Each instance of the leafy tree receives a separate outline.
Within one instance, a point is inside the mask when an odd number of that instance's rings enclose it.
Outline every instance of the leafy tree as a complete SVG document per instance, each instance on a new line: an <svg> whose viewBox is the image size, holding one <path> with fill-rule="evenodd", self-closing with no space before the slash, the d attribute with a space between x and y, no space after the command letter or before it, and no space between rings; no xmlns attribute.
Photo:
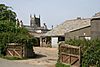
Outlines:
<svg viewBox="0 0 100 67"><path fill-rule="evenodd" d="M16 13L11 10L11 7L9 7L4 4L0 4L0 22L2 20L15 21L16 19L15 20L16 16Z"/></svg>
<svg viewBox="0 0 100 67"><path fill-rule="evenodd" d="M25 27L20 27L16 26L16 13L11 10L11 7L9 7L4 4L0 4L0 50L1 54L5 54L6 46L7 43L15 43L13 42L18 43L23 43L29 47L31 47L31 49L34 44L35 42L36 44L36 39L30 35L29 34L27 30L28 29L23 28Z"/></svg>

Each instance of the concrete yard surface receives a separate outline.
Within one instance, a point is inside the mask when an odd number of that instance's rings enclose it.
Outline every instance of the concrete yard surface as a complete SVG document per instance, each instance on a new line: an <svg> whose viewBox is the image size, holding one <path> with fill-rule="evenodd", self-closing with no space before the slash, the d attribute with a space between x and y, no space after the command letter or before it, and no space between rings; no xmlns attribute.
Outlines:
<svg viewBox="0 0 100 67"><path fill-rule="evenodd" d="M0 67L47 67L43 65L34 65L22 63L14 62L16 61L3 59L0 58Z"/></svg>
<svg viewBox="0 0 100 67"><path fill-rule="evenodd" d="M51 48L47 47L49 48L45 47L34 47L34 50L37 55L37 57L35 58L33 58L25 60L15 60L15 62L26 63L24 64L29 64L33 65L33 67L37 66L37 67L41 66L42 67L55 67L56 61L57 63L58 55L58 50L57 49L59 48Z"/></svg>

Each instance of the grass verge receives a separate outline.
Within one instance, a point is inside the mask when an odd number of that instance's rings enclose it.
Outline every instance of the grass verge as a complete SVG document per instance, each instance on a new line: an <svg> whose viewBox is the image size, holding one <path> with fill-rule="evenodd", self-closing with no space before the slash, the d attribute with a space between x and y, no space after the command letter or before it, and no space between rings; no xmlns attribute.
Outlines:
<svg viewBox="0 0 100 67"><path fill-rule="evenodd" d="M28 58L22 58L14 56L6 56L0 55L0 59L1 58L9 60L23 60Z"/></svg>
<svg viewBox="0 0 100 67"><path fill-rule="evenodd" d="M58 62L56 63L56 67L70 67L70 65L65 64Z"/></svg>

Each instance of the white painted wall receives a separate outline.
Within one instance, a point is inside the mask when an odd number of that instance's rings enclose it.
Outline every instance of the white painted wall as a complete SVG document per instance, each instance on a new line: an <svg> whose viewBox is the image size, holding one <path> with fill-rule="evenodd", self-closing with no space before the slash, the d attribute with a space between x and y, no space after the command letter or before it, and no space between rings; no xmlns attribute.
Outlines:
<svg viewBox="0 0 100 67"><path fill-rule="evenodd" d="M41 33L43 31L39 30L36 30L37 33Z"/></svg>
<svg viewBox="0 0 100 67"><path fill-rule="evenodd" d="M85 37L86 40L91 40L91 37Z"/></svg>
<svg viewBox="0 0 100 67"><path fill-rule="evenodd" d="M58 37L51 37L51 43L52 47L58 47Z"/></svg>

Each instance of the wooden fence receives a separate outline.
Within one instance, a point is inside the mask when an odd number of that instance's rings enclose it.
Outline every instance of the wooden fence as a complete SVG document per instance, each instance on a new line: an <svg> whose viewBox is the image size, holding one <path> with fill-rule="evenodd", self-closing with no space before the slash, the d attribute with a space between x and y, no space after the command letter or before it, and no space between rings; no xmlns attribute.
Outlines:
<svg viewBox="0 0 100 67"><path fill-rule="evenodd" d="M59 60L61 63L70 64L72 66L76 67L80 67L81 59L81 48L79 47L74 46L62 43L59 45Z"/></svg>

